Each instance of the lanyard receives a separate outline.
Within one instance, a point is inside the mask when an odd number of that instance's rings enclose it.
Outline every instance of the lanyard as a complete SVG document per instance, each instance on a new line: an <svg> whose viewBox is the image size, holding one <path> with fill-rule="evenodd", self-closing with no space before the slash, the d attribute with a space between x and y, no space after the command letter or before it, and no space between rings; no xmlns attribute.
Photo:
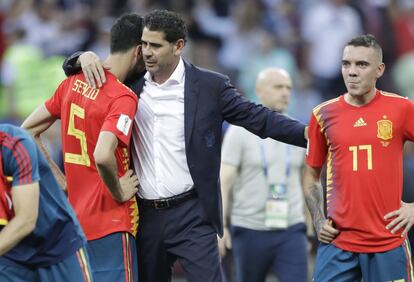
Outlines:
<svg viewBox="0 0 414 282"><path fill-rule="evenodd" d="M267 181L268 181L268 175L269 165L267 161L265 151L264 140L261 140L259 144L260 146L260 150L262 165L262 169ZM285 181L287 182L291 172L291 149L290 145L286 145L286 151L285 166L286 164L285 173Z"/></svg>

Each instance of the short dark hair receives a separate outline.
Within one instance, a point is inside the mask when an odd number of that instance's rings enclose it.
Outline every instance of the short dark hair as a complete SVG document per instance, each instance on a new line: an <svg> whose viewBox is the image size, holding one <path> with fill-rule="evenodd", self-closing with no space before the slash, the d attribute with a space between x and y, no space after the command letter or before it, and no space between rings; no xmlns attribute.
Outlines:
<svg viewBox="0 0 414 282"><path fill-rule="evenodd" d="M357 36L351 39L346 45L347 46L362 47L373 48L378 53L381 60L382 61L383 56L382 49L374 35L370 34L365 34L367 35L363 35Z"/></svg>
<svg viewBox="0 0 414 282"><path fill-rule="evenodd" d="M144 27L148 28L151 31L159 31L164 32L166 40L171 43L175 42L180 39L186 40L187 28L185 23L182 17L177 13L171 11L165 10L155 10L145 16L144 21Z"/></svg>
<svg viewBox="0 0 414 282"><path fill-rule="evenodd" d="M118 18L112 27L110 33L111 38L110 41L110 54L121 52L122 53L127 51L141 43L141 39L143 26L143 18L139 15L135 13L131 13L129 14L125 14Z"/></svg>

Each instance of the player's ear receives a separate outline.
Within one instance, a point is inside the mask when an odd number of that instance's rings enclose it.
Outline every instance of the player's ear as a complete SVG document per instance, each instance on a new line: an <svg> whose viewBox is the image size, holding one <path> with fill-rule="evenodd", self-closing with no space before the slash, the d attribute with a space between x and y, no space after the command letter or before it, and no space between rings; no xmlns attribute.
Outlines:
<svg viewBox="0 0 414 282"><path fill-rule="evenodd" d="M137 56L142 56L142 45L140 44L139 45L138 44L136 48Z"/></svg>
<svg viewBox="0 0 414 282"><path fill-rule="evenodd" d="M386 64L382 63L378 66L376 74L376 78L379 79L381 77L382 77L383 74L385 70L385 65Z"/></svg>
<svg viewBox="0 0 414 282"><path fill-rule="evenodd" d="M138 58L141 56L142 56L142 45L140 44L136 46L134 50L134 56Z"/></svg>

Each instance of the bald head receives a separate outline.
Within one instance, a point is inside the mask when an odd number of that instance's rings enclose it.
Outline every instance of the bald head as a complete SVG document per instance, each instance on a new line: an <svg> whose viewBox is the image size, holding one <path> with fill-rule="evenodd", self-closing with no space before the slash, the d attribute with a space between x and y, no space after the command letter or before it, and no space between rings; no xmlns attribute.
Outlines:
<svg viewBox="0 0 414 282"><path fill-rule="evenodd" d="M290 76L286 70L278 68L266 68L259 73L257 77L256 84L256 94L260 100L263 105L273 110L280 112L284 112L288 105L292 87L292 84Z"/></svg>

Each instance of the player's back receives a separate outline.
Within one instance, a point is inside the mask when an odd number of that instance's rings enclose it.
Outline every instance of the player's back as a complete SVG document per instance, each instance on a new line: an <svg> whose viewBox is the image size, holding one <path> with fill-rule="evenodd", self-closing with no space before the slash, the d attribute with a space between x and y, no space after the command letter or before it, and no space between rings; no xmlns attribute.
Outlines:
<svg viewBox="0 0 414 282"><path fill-rule="evenodd" d="M17 246L0 258L6 264L15 262L33 266L51 265L74 253L85 244L85 238L74 213L61 188L54 177L46 159L37 147L31 136L23 130L9 125L0 124L0 148L1 160L3 167L0 184L0 203L3 216L6 225L14 216L11 192L12 186L21 185L39 182L40 192L38 215L35 228L32 233L22 240ZM15 167L22 168L19 172Z"/></svg>
<svg viewBox="0 0 414 282"><path fill-rule="evenodd" d="M122 176L129 167L129 141L130 133L128 133L132 120L127 114L123 115L119 101L123 100L125 104L133 105L135 110L131 117L135 114L137 103L137 98L134 93L115 78L110 72L106 72L107 81L102 88L98 89L91 88L86 84L83 74L74 75L64 81L50 100L46 102L46 106L52 115L56 115L62 120L62 144L69 199L89 240L96 239L116 231L132 231L130 214L138 212L130 209L131 203L120 204L112 198L108 189L104 184L98 173L93 156L100 132L104 130L117 130L126 139L118 138L118 146L115 152L118 166L118 176Z"/></svg>

